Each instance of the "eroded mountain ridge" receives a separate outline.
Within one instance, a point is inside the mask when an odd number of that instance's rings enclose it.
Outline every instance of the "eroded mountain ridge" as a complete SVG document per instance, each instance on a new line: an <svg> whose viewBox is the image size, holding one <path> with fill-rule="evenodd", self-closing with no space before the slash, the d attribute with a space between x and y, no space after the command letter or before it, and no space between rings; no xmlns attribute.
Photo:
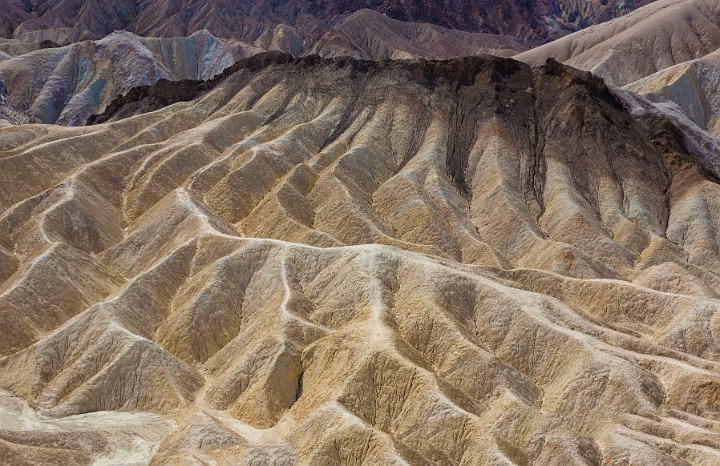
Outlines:
<svg viewBox="0 0 720 466"><path fill-rule="evenodd" d="M507 58L479 57L448 61L378 62L269 54L250 58L190 100L156 109L140 100L118 105L117 121L79 128L25 125L0 129L0 329L0 387L15 395L3 411L27 420L25 402L39 415L0 432L0 449L19 463L42 463L47 457L87 464L117 455L117 435L138 435L146 441L125 455L158 464L243 461L282 464L611 464L716 464L719 454L718 377L719 197L715 159L676 125L648 111L642 118L626 93L607 89L601 80L551 61L538 70ZM136 426L141 422L155 423L154 436ZM114 432L77 425L119 425ZM68 432L88 439L79 445Z"/></svg>

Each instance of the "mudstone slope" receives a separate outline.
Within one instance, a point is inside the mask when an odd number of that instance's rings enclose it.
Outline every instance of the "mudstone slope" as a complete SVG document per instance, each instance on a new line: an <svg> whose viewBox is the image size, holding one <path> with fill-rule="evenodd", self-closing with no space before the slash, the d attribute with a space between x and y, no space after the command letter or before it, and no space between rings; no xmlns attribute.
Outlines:
<svg viewBox="0 0 720 466"><path fill-rule="evenodd" d="M14 464L283 464L464 465L575 464L712 465L720 462L720 243L720 162L717 155L642 98L606 87L602 80L551 61L537 70L508 58L478 57L449 61L372 62L349 59L295 58L277 53L251 57L188 100L147 112L137 105L129 118L118 112L104 124L81 127L22 125L0 129L0 390L0 453Z"/></svg>

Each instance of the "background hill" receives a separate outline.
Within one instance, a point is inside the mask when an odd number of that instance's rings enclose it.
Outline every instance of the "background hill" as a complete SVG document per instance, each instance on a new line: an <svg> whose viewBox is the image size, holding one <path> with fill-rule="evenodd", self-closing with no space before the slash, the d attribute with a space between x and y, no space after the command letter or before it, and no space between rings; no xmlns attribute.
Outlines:
<svg viewBox="0 0 720 466"><path fill-rule="evenodd" d="M0 16L0 32L6 37L22 38L29 42L49 38L64 44L70 41L97 40L116 30L126 30L142 36L181 37L205 29L220 38L231 38L251 43L278 25L292 26L300 33L315 39L345 17L363 9L368 9L405 22L426 23L461 31L507 35L535 44L543 43L577 30L624 14L650 1L644 0L633 2L615 2L584 0L467 1L463 0L393 0L363 1L296 0L281 2L265 0L189 0L181 1L159 0L10 0Z"/></svg>

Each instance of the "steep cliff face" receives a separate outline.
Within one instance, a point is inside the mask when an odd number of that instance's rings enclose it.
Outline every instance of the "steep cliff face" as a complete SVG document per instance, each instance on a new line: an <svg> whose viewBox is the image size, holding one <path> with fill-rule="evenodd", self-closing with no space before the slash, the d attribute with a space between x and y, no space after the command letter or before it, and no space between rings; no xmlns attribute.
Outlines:
<svg viewBox="0 0 720 466"><path fill-rule="evenodd" d="M136 435L143 418L159 427L136 450L153 464L211 463L280 464L689 464L712 465L720 460L718 311L720 282L720 160L640 97L607 88L601 79L550 61L536 71L517 61L490 56L444 61L377 62L268 54L245 59L212 83L159 83L116 103L103 124L76 128L28 125L0 129L0 385L11 420L32 414L35 424L15 422L1 432L0 446L6 454L42 463L42 453L64 462L68 451L79 451L75 464L105 459L119 438L107 430L87 431L117 416L117 435ZM68 420L59 431L87 441L79 444L58 438L55 421L45 415ZM170 104L154 111L153 97Z"/></svg>

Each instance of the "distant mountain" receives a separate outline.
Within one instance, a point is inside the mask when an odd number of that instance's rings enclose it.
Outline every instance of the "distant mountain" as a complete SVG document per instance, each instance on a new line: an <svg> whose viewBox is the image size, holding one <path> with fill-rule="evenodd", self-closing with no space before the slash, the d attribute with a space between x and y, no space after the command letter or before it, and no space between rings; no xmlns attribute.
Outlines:
<svg viewBox="0 0 720 466"><path fill-rule="evenodd" d="M545 42L599 22L603 22L626 13L634 8L651 2L653 0L641 0L636 2L571 0L511 0L507 1L487 0L343 0L339 1L325 0L313 0L309 12L317 17L326 18L339 14L345 14L363 8L369 8L387 15L392 18L406 21L430 23L449 28L473 32L481 32L514 36L535 43Z"/></svg>
<svg viewBox="0 0 720 466"><path fill-rule="evenodd" d="M305 54L317 54L324 57L349 56L359 59L371 59L375 60L420 58L431 59L441 59L483 54L491 54L501 56L510 56L525 48L525 43L512 37L481 33L472 33L444 28L426 23L414 23L395 20L371 10L365 9L355 13L324 34Z"/></svg>
<svg viewBox="0 0 720 466"><path fill-rule="evenodd" d="M720 0L661 0L621 18L586 29L514 57L529 64L542 65L550 57L576 68L590 71L612 84L622 86L679 63L699 58L720 48Z"/></svg>
<svg viewBox="0 0 720 466"><path fill-rule="evenodd" d="M264 0L183 0L8 0L6 7L0 14L0 36L36 41L40 38L60 39L64 44L86 39L99 39L116 30L126 30L140 35L165 37L186 36L204 28L219 38L230 38L253 43L278 25L293 26L305 40L315 40L348 16L362 9L369 9L393 19L409 22L425 23L468 32L508 35L537 45L594 24L620 16L653 0L626 1L618 0L510 0L506 1L486 0L475 1L459 0L370 0L294 0L283 2Z"/></svg>

